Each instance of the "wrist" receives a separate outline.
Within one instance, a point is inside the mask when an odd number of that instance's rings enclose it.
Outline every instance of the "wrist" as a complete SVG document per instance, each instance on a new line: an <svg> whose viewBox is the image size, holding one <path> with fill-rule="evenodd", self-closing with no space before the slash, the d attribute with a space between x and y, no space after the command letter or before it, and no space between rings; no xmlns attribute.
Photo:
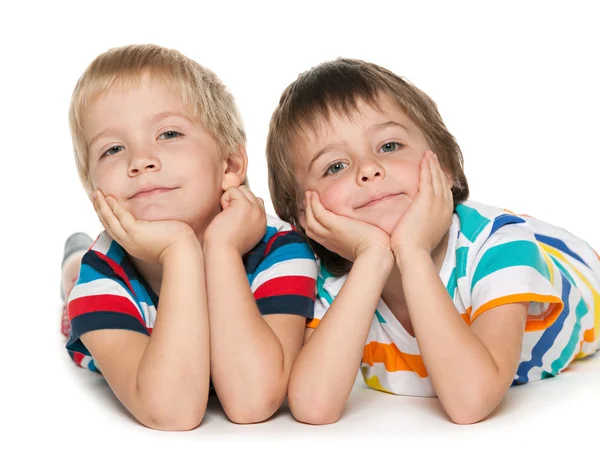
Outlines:
<svg viewBox="0 0 600 450"><path fill-rule="evenodd" d="M358 261L368 261L374 264L382 270L386 270L390 271L393 266L394 262L394 256L390 248L388 248L378 245L373 245L366 248L357 254L356 258L355 263L358 263Z"/></svg>
<svg viewBox="0 0 600 450"><path fill-rule="evenodd" d="M419 246L415 245L402 245L394 248L394 258L397 264L402 272L402 268L414 261L424 257L431 258L431 255L429 251Z"/></svg>
<svg viewBox="0 0 600 450"><path fill-rule="evenodd" d="M202 247L196 236L192 233L185 233L180 236L171 244L164 249L160 254L158 259L160 264L163 265L169 260L180 257L183 255L193 253L198 253L202 254Z"/></svg>

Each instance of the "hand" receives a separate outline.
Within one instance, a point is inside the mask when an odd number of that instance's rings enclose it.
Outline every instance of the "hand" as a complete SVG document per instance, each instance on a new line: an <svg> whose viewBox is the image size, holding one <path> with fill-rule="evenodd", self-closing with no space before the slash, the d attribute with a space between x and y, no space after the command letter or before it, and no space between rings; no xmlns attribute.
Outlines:
<svg viewBox="0 0 600 450"><path fill-rule="evenodd" d="M307 191L305 195L305 210L306 224L305 231L308 237L316 241L331 251L350 261L354 262L360 254L369 248L376 247L390 251L390 237L382 230L374 226L358 220L335 214L325 208L320 201L318 193Z"/></svg>
<svg viewBox="0 0 600 450"><path fill-rule="evenodd" d="M266 214L263 200L255 195L244 185L227 189L221 198L221 205L223 209L212 221L205 232L204 241L218 244L220 246L233 246L242 256L254 247L266 233Z"/></svg>
<svg viewBox="0 0 600 450"><path fill-rule="evenodd" d="M417 249L421 249L430 253L439 243L451 225L453 210L453 198L451 190L452 183L440 167L437 157L433 152L427 151L421 162L420 170L419 191L413 202L392 233L391 240L392 250L397 257L399 252Z"/></svg>
<svg viewBox="0 0 600 450"><path fill-rule="evenodd" d="M196 237L190 226L183 222L177 221L144 221L135 219L113 196L105 197L100 190L95 190L93 197L93 203L97 214L106 231L116 241L131 255L150 263L162 263L163 256L168 248L181 238Z"/></svg>

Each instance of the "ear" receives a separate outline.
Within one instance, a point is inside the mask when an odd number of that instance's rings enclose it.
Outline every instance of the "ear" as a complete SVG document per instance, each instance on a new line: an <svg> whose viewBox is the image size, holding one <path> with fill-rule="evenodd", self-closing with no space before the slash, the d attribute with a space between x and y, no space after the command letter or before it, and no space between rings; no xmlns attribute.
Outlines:
<svg viewBox="0 0 600 450"><path fill-rule="evenodd" d="M223 169L222 190L225 191L232 187L238 187L242 185L246 179L247 167L248 161L246 151L244 146L240 145L235 153L228 155L226 159L223 160Z"/></svg>

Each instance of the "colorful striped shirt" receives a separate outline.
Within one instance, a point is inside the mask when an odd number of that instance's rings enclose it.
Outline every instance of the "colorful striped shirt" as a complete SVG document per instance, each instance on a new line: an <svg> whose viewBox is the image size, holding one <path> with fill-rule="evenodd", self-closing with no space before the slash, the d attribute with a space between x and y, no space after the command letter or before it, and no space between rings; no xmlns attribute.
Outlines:
<svg viewBox="0 0 600 450"><path fill-rule="evenodd" d="M151 335L156 318L159 301L158 297L135 268L125 250L105 232L103 231L82 260L79 278L68 299L68 313L71 326L71 331L66 347L73 361L80 366L96 372L100 372L91 355L79 337L86 332L103 329L123 329ZM287 223L268 215L266 232L261 240L243 259L249 285L262 315L275 314L293 314L313 319L315 288L318 268L313 252L300 234Z"/></svg>
<svg viewBox="0 0 600 450"><path fill-rule="evenodd" d="M447 252L439 274L457 311L469 326L482 313L496 307L517 302L530 302L520 359L513 385L526 383L557 375L574 360L590 355L600 347L600 258L588 244L565 230L528 216L517 215L505 210L470 201L456 207L449 235ZM413 336L406 331L381 298L373 317L363 355L361 370L366 384L375 389L396 394L419 396L435 396L417 341ZM317 299L315 305L315 319L307 324L310 328L316 327L343 285L347 276L334 277L321 266L317 283Z"/></svg>

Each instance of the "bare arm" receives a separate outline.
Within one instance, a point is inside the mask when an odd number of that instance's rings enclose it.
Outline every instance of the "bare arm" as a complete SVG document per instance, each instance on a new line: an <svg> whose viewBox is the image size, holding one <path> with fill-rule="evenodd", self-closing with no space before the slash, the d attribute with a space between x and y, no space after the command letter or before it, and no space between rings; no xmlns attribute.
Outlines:
<svg viewBox="0 0 600 450"><path fill-rule="evenodd" d="M433 386L445 410L454 422L464 424L477 422L489 415L499 404L509 389L517 369L527 313L527 303L518 303L497 307L482 314L469 327L457 312L451 299L438 274L429 253L422 251L404 253L402 258L397 257L397 262L402 274L404 293L412 323L427 371Z"/></svg>
<svg viewBox="0 0 600 450"><path fill-rule="evenodd" d="M380 247L373 247L362 253L356 260L344 285L317 328L301 350L292 369L289 390L289 406L295 418L302 422L314 424L324 424L336 422L340 418L358 372L368 333L378 301L393 263L393 259L390 252Z"/></svg>
<svg viewBox="0 0 600 450"><path fill-rule="evenodd" d="M251 423L266 420L280 407L286 397L289 375L292 363L302 344L306 318L297 315L279 314L261 316L250 288L240 254L236 249L205 243L207 281L211 330L211 368L215 389L228 418L237 423Z"/></svg>
<svg viewBox="0 0 600 450"><path fill-rule="evenodd" d="M207 312L201 247L194 235L189 240L172 247L164 256L163 280L160 295L160 307L151 337L127 330L97 330L82 335L81 340L90 351L115 395L140 422L151 428L167 430L182 430L195 428L201 421L206 408L209 383L209 353Z"/></svg>
<svg viewBox="0 0 600 450"><path fill-rule="evenodd" d="M124 405L137 419L148 427L169 430L192 429L203 419L207 401L209 382L209 342L207 308L202 248L191 228L182 222L171 221L139 222L112 197L105 199L101 192L96 192L94 204L97 213L106 230L133 256L164 267L160 296L160 312L157 316L151 337L127 330L98 330L83 334L81 340L89 350L115 394Z"/></svg>

